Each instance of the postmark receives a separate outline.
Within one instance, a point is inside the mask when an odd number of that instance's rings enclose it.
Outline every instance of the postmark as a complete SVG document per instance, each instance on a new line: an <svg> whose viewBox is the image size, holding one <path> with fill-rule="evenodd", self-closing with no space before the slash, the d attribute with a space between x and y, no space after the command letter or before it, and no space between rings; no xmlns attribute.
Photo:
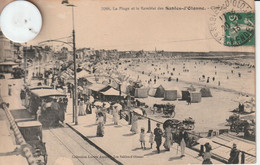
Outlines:
<svg viewBox="0 0 260 165"><path fill-rule="evenodd" d="M230 46L232 47L237 46L254 45L255 20L255 16L253 12L253 8L247 3L243 0L226 0L220 2L223 2L218 5L210 7L209 20L209 29L212 36L216 41L225 46Z"/></svg>

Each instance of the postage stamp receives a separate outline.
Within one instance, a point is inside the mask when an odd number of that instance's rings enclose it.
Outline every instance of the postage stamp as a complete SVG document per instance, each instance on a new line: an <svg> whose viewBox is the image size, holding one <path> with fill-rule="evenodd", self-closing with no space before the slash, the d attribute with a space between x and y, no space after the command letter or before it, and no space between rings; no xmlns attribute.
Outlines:
<svg viewBox="0 0 260 165"><path fill-rule="evenodd" d="M216 41L225 46L250 46L254 45L254 41L255 39L254 35L255 27L255 19L252 7L247 3L243 0L225 0L222 4L215 6L211 6L209 21L209 29L211 34Z"/></svg>

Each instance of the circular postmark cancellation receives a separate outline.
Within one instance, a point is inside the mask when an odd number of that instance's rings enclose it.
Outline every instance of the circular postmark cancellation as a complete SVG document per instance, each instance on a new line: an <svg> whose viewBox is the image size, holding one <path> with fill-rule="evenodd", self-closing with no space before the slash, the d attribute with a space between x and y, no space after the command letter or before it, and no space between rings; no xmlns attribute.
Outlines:
<svg viewBox="0 0 260 165"><path fill-rule="evenodd" d="M209 19L209 29L211 34L216 41L223 45L227 46L231 46L254 45L255 23L255 15L253 12L253 8L247 3L243 0L224 0L216 6L211 6L209 12L210 10Z"/></svg>

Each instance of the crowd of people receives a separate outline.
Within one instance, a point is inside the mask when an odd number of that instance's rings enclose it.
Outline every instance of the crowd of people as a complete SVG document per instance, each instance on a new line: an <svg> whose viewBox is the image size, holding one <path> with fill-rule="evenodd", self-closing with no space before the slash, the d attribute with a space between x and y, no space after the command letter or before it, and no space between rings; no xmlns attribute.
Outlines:
<svg viewBox="0 0 260 165"><path fill-rule="evenodd" d="M78 115L81 116L86 116L84 115L95 113L96 118L94 123L97 125L96 136L103 137L105 134L104 128L107 120L107 114L111 114L113 118L114 125L118 125L121 117L122 110L124 110L128 107L132 106L131 99L127 99L123 101L115 102L103 102L95 100L93 96L82 93L78 97ZM185 149L187 145L189 137L187 132L183 129L177 131L172 129L170 125L163 130L162 130L159 123L157 123L157 127L152 131L149 132L149 140L150 146L152 149L154 141L156 144L156 148L158 153L162 152L160 148L161 147L163 138L165 139L163 145L166 151L170 151L171 147L175 142L177 145L177 151L180 146L181 157L185 157ZM130 131L135 134L139 133L139 128L138 122L140 115L136 113L130 113L132 114L129 120L131 120L131 127ZM205 151L201 152L201 156L203 157L203 164L212 164L211 159L211 148L210 144L204 144ZM58 77L52 76L51 81L45 83L51 85L56 89L65 86L63 81ZM139 139L140 143L142 149L146 149L146 132L145 128L141 127ZM229 162L236 163L237 157L237 151L234 146L230 154L230 158ZM146 81L149 84L156 83L160 78L159 76L155 76L150 73L150 79ZM73 85L68 84L68 94L69 92L71 97L73 94ZM198 80L208 80L205 82L210 83L210 77L206 78L203 74ZM42 111L41 107L37 111L37 119L39 119ZM190 96L188 100L187 99L188 104L191 104ZM178 132L174 137L173 131ZM212 81L215 81L215 77L212 77ZM180 78L176 78L176 82L178 82ZM24 98L24 94L21 94L21 98ZM138 104L138 100L134 101ZM189 70L184 71L189 73ZM163 72L162 76L166 75ZM220 87L220 80L218 84ZM140 103L136 106L139 107ZM167 64L167 70L169 67ZM162 68L156 68L160 70ZM170 81L173 80L169 78ZM217 75L217 72L214 73ZM241 77L241 74L238 75Z"/></svg>

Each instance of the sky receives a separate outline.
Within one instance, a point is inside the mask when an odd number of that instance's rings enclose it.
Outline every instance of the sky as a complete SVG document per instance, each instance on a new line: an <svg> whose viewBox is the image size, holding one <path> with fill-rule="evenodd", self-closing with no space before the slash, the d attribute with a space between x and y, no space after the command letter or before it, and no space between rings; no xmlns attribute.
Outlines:
<svg viewBox="0 0 260 165"><path fill-rule="evenodd" d="M74 11L76 39L76 48L90 47L96 49L140 50L154 50L177 51L245 51L250 52L254 51L254 47L245 46L235 47L230 47L224 46L217 42L211 35L208 27L210 10L208 8L213 5L219 5L220 1L212 0L188 0L184 1L170 0L74 0L69 2L75 5ZM72 36L72 8L61 4L62 0L31 0L39 9L43 18L43 26L39 35L32 41L27 44L37 44L42 41ZM131 10L131 8L152 7L161 7L165 8L166 6L171 7L183 7L188 6L201 7L205 7L206 10L185 11L171 10ZM1 10L11 0L1 0L0 9ZM114 10L108 11L102 10L103 7L118 8L118 10ZM71 39L66 39L62 41L71 41ZM129 10L121 10L124 8L129 8ZM252 2L252 0L246 0Z"/></svg>

